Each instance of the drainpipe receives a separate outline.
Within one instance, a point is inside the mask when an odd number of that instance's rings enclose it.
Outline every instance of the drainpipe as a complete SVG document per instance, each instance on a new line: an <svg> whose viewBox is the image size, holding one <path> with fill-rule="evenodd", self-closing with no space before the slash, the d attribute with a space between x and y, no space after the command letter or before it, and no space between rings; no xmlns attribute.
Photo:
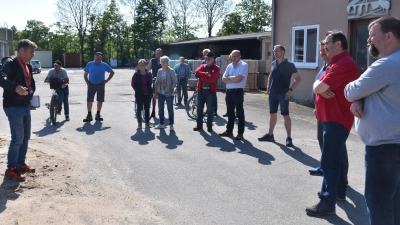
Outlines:
<svg viewBox="0 0 400 225"><path fill-rule="evenodd" d="M272 49L276 44L276 31L275 33L276 29L276 5L277 1L276 0L272 0L272 12L273 16L272 21ZM274 54L272 54L272 58L274 61Z"/></svg>

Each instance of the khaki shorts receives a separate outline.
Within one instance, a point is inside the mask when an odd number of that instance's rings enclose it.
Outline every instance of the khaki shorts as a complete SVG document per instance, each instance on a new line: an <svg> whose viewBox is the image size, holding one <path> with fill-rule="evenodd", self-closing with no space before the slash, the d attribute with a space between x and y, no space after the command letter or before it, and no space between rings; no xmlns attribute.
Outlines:
<svg viewBox="0 0 400 225"><path fill-rule="evenodd" d="M88 87L87 98L87 102L93 102L94 100L94 96L97 92L97 102L104 102L105 88L105 84L102 83L98 84L93 84L89 83Z"/></svg>

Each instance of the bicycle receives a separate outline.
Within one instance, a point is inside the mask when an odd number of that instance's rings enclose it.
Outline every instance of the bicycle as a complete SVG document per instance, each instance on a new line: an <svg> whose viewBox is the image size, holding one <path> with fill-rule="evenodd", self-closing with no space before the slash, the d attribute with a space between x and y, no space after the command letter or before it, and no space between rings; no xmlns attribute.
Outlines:
<svg viewBox="0 0 400 225"><path fill-rule="evenodd" d="M198 116L197 113L197 97L198 93L196 89L195 89L192 96L189 98L187 103L185 107L186 107L186 112L190 119L196 120ZM207 112L204 112L203 115L203 122L207 123Z"/></svg>
<svg viewBox="0 0 400 225"><path fill-rule="evenodd" d="M57 114L58 108L58 98L57 90L61 89L63 83L66 83L66 80L61 78L54 78L48 79L46 78L45 82L49 82L50 84L50 89L52 89L52 96L50 102L51 103L46 103L45 106L49 109L50 115L50 119L51 123L53 126L56 125Z"/></svg>

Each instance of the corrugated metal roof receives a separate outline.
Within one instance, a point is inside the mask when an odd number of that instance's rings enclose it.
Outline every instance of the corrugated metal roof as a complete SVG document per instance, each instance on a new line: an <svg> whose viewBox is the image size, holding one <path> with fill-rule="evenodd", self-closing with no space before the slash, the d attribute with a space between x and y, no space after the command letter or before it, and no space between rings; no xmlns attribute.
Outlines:
<svg viewBox="0 0 400 225"><path fill-rule="evenodd" d="M202 38L193 40L177 42L168 44L169 45L179 45L184 44L203 43L212 42L225 41L240 40L251 39L255 39L262 38L271 37L271 31L268 31L266 32L249 33L245 34L239 34L224 36L211 37L207 38Z"/></svg>

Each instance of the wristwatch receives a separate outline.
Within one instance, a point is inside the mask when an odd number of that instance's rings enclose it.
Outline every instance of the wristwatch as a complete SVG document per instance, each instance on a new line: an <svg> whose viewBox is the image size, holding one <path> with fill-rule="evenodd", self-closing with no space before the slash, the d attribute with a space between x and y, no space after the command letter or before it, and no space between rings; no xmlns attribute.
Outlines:
<svg viewBox="0 0 400 225"><path fill-rule="evenodd" d="M293 92L293 89L291 88L288 89Z"/></svg>

